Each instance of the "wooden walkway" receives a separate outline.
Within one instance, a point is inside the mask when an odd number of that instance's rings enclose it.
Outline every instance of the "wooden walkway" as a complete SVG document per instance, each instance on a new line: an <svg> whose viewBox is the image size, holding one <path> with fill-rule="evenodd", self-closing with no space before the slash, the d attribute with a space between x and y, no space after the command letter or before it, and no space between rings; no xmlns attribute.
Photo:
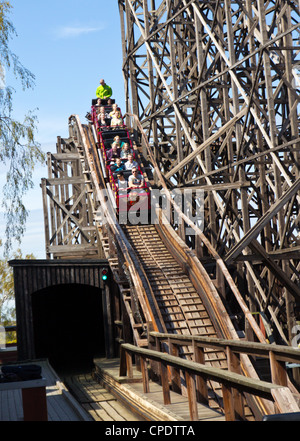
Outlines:
<svg viewBox="0 0 300 441"><path fill-rule="evenodd" d="M95 374L88 373L67 375L60 378L47 361L43 360L33 360L35 364L41 365L43 377L47 379L46 389L48 416L49 421L153 421L190 421L188 402L187 398L171 391L171 405L163 405L162 386L150 381L150 393L144 394L141 373L134 369L134 378L130 380L126 377L119 377L119 359L95 359ZM0 391L0 421L23 421L22 395L21 390ZM198 404L199 421L225 421L224 415L204 405Z"/></svg>
<svg viewBox="0 0 300 441"><path fill-rule="evenodd" d="M115 397L94 380L91 373L74 374L74 373L58 376L47 360L37 361L35 360L30 363L39 364L42 368L42 375L46 380L46 390L48 417L48 421L146 421L143 417L132 412L119 402ZM23 421L22 392L19 390L0 391L0 421Z"/></svg>
<svg viewBox="0 0 300 441"><path fill-rule="evenodd" d="M66 388L50 365L47 361L35 361L32 363L41 365L42 369L42 376L47 379L46 389L48 416L48 421L93 421L91 417L78 403ZM22 395L21 390L0 391L0 421L23 421L23 416Z"/></svg>
<svg viewBox="0 0 300 441"><path fill-rule="evenodd" d="M138 413L146 420L151 421L190 421L188 398L171 391L171 404L167 405L163 405L163 398L162 387L157 383L150 381L150 392L144 394L141 373L134 368L133 379L130 380L126 377L119 377L119 359L95 359L95 374L102 386L113 394L118 400L126 405L126 408ZM199 421L225 421L225 415L198 402L198 409Z"/></svg>
<svg viewBox="0 0 300 441"><path fill-rule="evenodd" d="M117 400L115 396L110 393L97 382L93 378L92 374L84 373L85 374L73 375L63 377L63 382L81 405L95 421L145 421L145 419L129 410Z"/></svg>

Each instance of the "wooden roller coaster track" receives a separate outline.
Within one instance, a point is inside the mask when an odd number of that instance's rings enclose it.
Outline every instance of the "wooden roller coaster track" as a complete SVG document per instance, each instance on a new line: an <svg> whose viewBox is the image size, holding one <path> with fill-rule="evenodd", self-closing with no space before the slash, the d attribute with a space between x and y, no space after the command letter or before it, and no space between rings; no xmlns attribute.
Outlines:
<svg viewBox="0 0 300 441"><path fill-rule="evenodd" d="M277 338L290 345L295 336L299 317L299 194L297 190L299 174L299 1L254 0L236 1L167 0L147 1L119 0L120 21L122 34L123 64L127 111L136 115L144 130L153 156L168 189L202 188L205 193L205 221L202 229L205 237L230 269L232 275L243 292L251 313L261 314L266 317ZM188 234L183 225L178 230L181 237L196 253L199 258L205 258L209 254L202 240ZM216 273L219 285L224 285L223 275ZM154 184L160 188L162 183L155 173ZM143 145L143 151L148 160L148 152ZM288 196L290 188L294 190L292 196ZM225 291L226 301L231 300ZM252 333L250 326L245 333Z"/></svg>
<svg viewBox="0 0 300 441"><path fill-rule="evenodd" d="M103 191L106 187L93 130L91 125L81 125L78 116L71 116L70 121L70 137L68 141L79 153L92 209L99 238L102 244L105 256L109 261L114 278L118 285L125 310L120 316L120 323L126 322L126 316L129 320L136 346L144 347L148 345L147 336L150 330L167 333L186 335L201 335L234 339L240 338L223 304L215 286L216 281L212 280L196 256L179 237L167 221L161 209L157 206L158 223L154 225L121 225L110 208L112 201L109 197L105 200ZM205 350L205 362L209 366L227 369L227 364L224 351L210 348ZM222 392L219 384L211 381L209 391L210 406L222 409ZM244 375L254 378L259 378L248 356L244 355L241 358ZM263 414L272 412L268 403L263 400L255 402L251 399L251 407L255 406L255 413ZM183 347L181 356L191 360L191 347ZM259 327L253 327L260 342L266 341ZM253 418L253 410L246 404L245 414L249 419ZM237 288L229 275L225 274L234 290L238 294ZM126 331L122 337L127 341ZM99 206L101 206L101 215L99 218ZM244 304L245 311L247 316L247 308ZM103 216L107 218L103 224ZM297 391L291 386L294 393ZM95 192L97 197L92 196Z"/></svg>
<svg viewBox="0 0 300 441"><path fill-rule="evenodd" d="M69 120L70 138L63 141L49 168L58 173L63 185L73 184L74 194L64 194L64 206L52 206L52 214L64 208L64 216L48 242L48 254L65 255L77 248L81 256L102 255L108 260L122 299L115 322L119 341L132 341L140 348L148 346L149 331L172 334L203 335L237 341L241 337L264 343L273 339L287 345L291 344L297 319L300 296L299 281L299 111L299 4L295 2L251 0L241 1L147 1L119 0L122 36L127 114L126 123L135 139L135 150L151 189L163 190L173 212L182 222L179 227L167 219L160 205L155 206L156 222L152 225L130 225L120 223L114 214L113 197L108 185L101 157L98 153L96 133L92 125L83 125L75 114ZM172 198L171 191L175 188L182 191L188 188L204 190L204 225L201 229L190 220ZM268 401L247 396L247 418L275 412ZM205 361L210 367L228 368L223 349L205 349ZM254 379L259 377L252 359L245 354L240 356L243 374ZM219 384L210 381L210 405L222 408L222 394ZM59 162L65 154L72 162L72 178L68 176L67 167ZM190 346L183 346L181 356L190 359L192 352ZM67 207L71 199L78 208L75 216ZM290 393L299 397L296 388L289 382ZM186 227L191 228L195 234L187 234ZM262 328L257 317L265 323Z"/></svg>

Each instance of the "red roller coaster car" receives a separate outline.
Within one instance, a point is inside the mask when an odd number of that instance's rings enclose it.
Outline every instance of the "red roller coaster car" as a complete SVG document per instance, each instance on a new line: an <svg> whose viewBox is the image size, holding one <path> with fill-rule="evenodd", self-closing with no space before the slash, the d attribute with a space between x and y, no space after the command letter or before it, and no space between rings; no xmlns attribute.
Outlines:
<svg viewBox="0 0 300 441"><path fill-rule="evenodd" d="M108 105L102 100L100 107L104 107L105 117L105 124L100 124L98 117L98 109L97 100L92 100L91 115L91 119L97 135L98 149L99 156L101 155L100 162L105 169L105 175L106 175L112 191L115 197L115 200L118 214L125 211L130 212L137 210L149 210L150 206L150 192L146 182L143 186L136 189L125 189L127 190L118 189L117 178L117 174L112 170L110 161L108 159L107 153L110 150L115 137L119 135L121 145L124 143L128 143L132 152L134 159L137 163L137 167L141 175L143 175L137 155L133 147L131 138L128 129L125 124L115 127L111 127L109 114L112 110L112 105ZM131 174L131 170L125 170L123 174L127 181ZM111 100L113 105L115 100ZM126 162L123 158L121 162Z"/></svg>

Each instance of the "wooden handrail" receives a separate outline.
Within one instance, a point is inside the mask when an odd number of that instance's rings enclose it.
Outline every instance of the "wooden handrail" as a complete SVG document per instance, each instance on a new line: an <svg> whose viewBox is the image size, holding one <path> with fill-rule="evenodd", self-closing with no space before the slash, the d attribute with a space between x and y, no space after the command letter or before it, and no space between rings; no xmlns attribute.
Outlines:
<svg viewBox="0 0 300 441"><path fill-rule="evenodd" d="M171 334L154 332L150 332L149 336L162 341L166 341L171 340L173 344L183 345L192 345L194 341L196 345L200 347L205 347L221 349L225 350L229 347L234 353L245 354L262 357L269 358L271 351L275 355L277 360L288 362L300 363L300 351L299 349L288 346L277 345L252 342L244 340L229 340L217 338L206 337L197 335L183 334Z"/></svg>
<svg viewBox="0 0 300 441"><path fill-rule="evenodd" d="M236 370L236 365L240 366L241 356L247 355L256 356L269 359L272 383L284 386L289 386L289 388L294 394L299 391L291 389L287 371L286 362L300 363L300 350L296 348L278 345L273 345L246 341L244 340L228 340L217 338L213 338L201 336L165 334L152 331L149 335L150 343L152 337L155 341L155 348L159 347L158 342L167 342L169 346L173 345L182 346L192 346L194 349L194 358L197 362L200 356L204 364L204 348L213 348L223 350L227 357L228 366L230 370ZM197 354L201 349L201 355Z"/></svg>
<svg viewBox="0 0 300 441"><path fill-rule="evenodd" d="M187 389L191 420L198 420L197 404L197 396L202 398L204 393L204 400L198 399L198 401L206 401L207 397L207 386L206 381L211 380L216 381L222 384L225 417L227 421L235 421L238 407L240 409L240 394L235 391L248 393L274 401L277 410L281 413L299 412L299 408L290 390L286 387L276 384L254 379L232 372L217 368L209 367L197 362L191 361L161 352L143 348L140 348L130 344L121 344L120 376L127 376L132 377L132 354L138 355L141 360L141 368L143 380L144 393L148 393L150 389L148 371L146 363L147 359L155 361L160 364L164 404L171 404L167 366L182 370L186 374ZM200 377L201 383L197 382L194 376Z"/></svg>

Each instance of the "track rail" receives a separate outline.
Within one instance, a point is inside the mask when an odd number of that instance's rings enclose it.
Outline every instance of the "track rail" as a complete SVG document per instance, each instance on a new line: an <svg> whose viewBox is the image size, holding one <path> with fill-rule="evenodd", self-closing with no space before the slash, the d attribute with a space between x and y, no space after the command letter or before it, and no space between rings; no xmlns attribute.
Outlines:
<svg viewBox="0 0 300 441"><path fill-rule="evenodd" d="M168 333L200 335L204 335L213 337L217 336L214 326L200 297L189 278L184 272L178 263L170 253L163 241L160 237L154 225L145 225L141 226L124 226L122 227L132 247L145 271L147 278L151 285L152 291L157 303L166 329ZM205 353L205 363L210 366L227 369L226 357L223 351L215 350L207 350ZM222 397L221 388L218 384L210 383L210 407L219 408L221 397ZM182 351L182 355L189 358L192 353L192 349L188 348Z"/></svg>
<svg viewBox="0 0 300 441"><path fill-rule="evenodd" d="M91 182L107 222L103 224L95 217L97 227L106 257L110 264L115 280L118 284L125 308L130 321L136 346L147 346L147 331L150 325L154 331L180 334L203 335L231 339L239 338L212 281L204 268L194 254L190 251L163 217L163 213L157 208L159 222L155 225L119 225L113 214L113 201L109 196L106 201L103 195L106 184L97 151L96 140L91 127L82 125L76 115L70 118L71 135L75 141L83 146L82 162L87 172L87 180ZM253 419L253 409L256 416L275 412L267 401L249 399L250 410L247 403L245 413L249 419ZM226 369L227 365L224 351L213 349L205 350L206 365ZM222 407L221 385L211 382L210 387L210 405L215 408ZM259 378L248 357L245 355L241 357L243 372L247 377ZM184 357L189 358L191 352L188 347L182 351Z"/></svg>

